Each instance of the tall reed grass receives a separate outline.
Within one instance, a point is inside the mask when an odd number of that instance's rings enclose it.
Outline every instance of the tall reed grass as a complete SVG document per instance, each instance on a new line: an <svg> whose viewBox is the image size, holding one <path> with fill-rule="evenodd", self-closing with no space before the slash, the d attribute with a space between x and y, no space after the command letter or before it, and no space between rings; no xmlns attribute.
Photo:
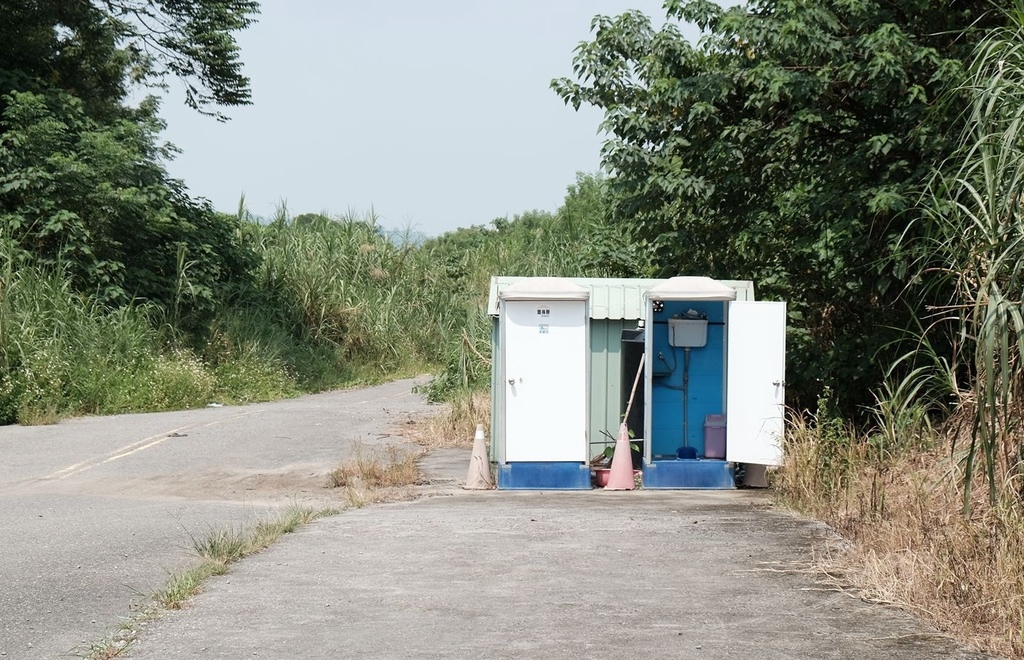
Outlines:
<svg viewBox="0 0 1024 660"><path fill-rule="evenodd" d="M930 356L929 364L938 365L960 410L971 412L968 435L953 434L954 440L966 440L962 469L964 513L970 513L973 478L981 475L987 484L989 506L995 506L1005 496L1000 487L1012 483L1021 507L1020 486L1024 456L1024 429L1021 424L1021 397L1024 392L1024 312L1024 215L1021 205L1024 188L1024 2L1017 1L1007 10L1008 26L990 31L978 46L966 80L952 95L967 101L961 145L936 178L926 200L929 223L926 240L919 246L924 256L921 278L935 289L948 292L948 298L933 306L924 334L934 336L944 335L952 349L949 355Z"/></svg>
<svg viewBox="0 0 1024 660"><path fill-rule="evenodd" d="M243 203L239 210L243 241L257 257L253 275L221 302L210 322L200 329L179 327L177 310L142 304L111 309L72 289L63 270L33 266L9 239L0 238L0 422L45 423L64 416L192 407L214 402L249 402L427 372L437 375L429 391L433 399L455 401L454 411L478 410L472 398L490 383L490 322L484 309L491 275L592 275L613 274L603 259L610 230L585 214L532 212L485 227L466 228L421 243L382 229L375 214L306 214L293 217L283 208L268 223L248 216ZM189 262L180 258L178 282L187 287ZM600 189L598 180L587 180L591 193Z"/></svg>
<svg viewBox="0 0 1024 660"><path fill-rule="evenodd" d="M467 304L473 297L453 284L432 262L430 251L404 238L386 234L372 213L365 216L301 216L297 220L282 214L268 225L249 224L248 230L264 259L257 273L255 289L243 297L235 309L273 311L273 325L304 345L318 347L321 366L334 366L340 372L370 380L435 370L446 354L446 347L457 342L470 317ZM324 373L303 380L308 387L332 386L330 374Z"/></svg>

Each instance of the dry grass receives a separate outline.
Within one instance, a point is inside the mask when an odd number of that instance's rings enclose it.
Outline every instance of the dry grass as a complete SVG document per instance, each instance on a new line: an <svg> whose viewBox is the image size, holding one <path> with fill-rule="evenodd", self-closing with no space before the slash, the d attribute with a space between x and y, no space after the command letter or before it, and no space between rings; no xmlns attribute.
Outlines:
<svg viewBox="0 0 1024 660"><path fill-rule="evenodd" d="M886 455L866 439L851 435L845 440L821 435L798 421L787 439L787 464L774 480L781 498L791 506L827 521L852 543L847 551L827 557L826 572L843 585L855 585L865 600L901 607L922 617L941 630L978 649L1012 658L1024 658L1024 529L1021 499L1013 488L1003 488L1004 498L989 507L987 487L979 478L973 486L971 516L962 515L961 475L957 464L961 456L950 456L948 450L923 447L902 450L897 456Z"/></svg>
<svg viewBox="0 0 1024 660"><path fill-rule="evenodd" d="M59 423L62 419L62 415L52 403L37 405L24 405L19 413L18 420L19 424L26 426L35 426L54 425Z"/></svg>
<svg viewBox="0 0 1024 660"><path fill-rule="evenodd" d="M389 446L382 452L371 452L358 446L355 457L330 473L328 477L328 487L335 488L353 485L362 485L373 488L392 487L414 485L421 479L417 464L418 455L401 451L397 447Z"/></svg>
<svg viewBox="0 0 1024 660"><path fill-rule="evenodd" d="M417 422L407 431L414 442L429 449L456 448L472 448L477 424L484 424L486 428L490 426L491 409L489 391L484 391L461 393L453 402L445 404L440 413L422 422Z"/></svg>
<svg viewBox="0 0 1024 660"><path fill-rule="evenodd" d="M383 450L370 451L359 445L353 458L328 474L327 488L341 488L349 505L357 508L373 503L401 501L413 498L415 493L409 487L424 483L417 464L420 454L404 451L394 446L389 446Z"/></svg>
<svg viewBox="0 0 1024 660"><path fill-rule="evenodd" d="M953 479L943 476L947 459L933 455L897 465L900 474L889 487L890 511L882 520L861 527L850 559L853 563L849 576L866 587L866 595L873 600L901 604L931 620L939 628L980 648L1010 657L1024 658L1024 549L1021 544L1024 528L1019 505L989 508L983 488L978 488L974 512L969 519L960 514L961 495Z"/></svg>

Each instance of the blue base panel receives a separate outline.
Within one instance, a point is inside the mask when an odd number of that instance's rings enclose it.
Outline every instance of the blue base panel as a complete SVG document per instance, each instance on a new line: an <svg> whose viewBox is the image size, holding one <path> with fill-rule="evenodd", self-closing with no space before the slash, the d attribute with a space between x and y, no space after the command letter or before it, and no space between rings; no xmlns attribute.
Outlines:
<svg viewBox="0 0 1024 660"><path fill-rule="evenodd" d="M578 462L515 462L498 466L498 488L510 490L591 490L591 473L588 465Z"/></svg>
<svg viewBox="0 0 1024 660"><path fill-rule="evenodd" d="M677 460L656 460L645 464L643 472L643 488L648 489L735 489L735 473L733 464L722 460L705 459Z"/></svg>

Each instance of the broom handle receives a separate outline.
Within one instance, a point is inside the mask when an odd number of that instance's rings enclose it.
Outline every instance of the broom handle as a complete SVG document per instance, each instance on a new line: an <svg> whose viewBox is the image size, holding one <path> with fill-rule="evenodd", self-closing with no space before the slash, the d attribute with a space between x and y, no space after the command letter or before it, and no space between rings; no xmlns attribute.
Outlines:
<svg viewBox="0 0 1024 660"><path fill-rule="evenodd" d="M642 355L640 362L634 381L623 419L624 424L628 418L643 368L645 363L646 355Z"/></svg>

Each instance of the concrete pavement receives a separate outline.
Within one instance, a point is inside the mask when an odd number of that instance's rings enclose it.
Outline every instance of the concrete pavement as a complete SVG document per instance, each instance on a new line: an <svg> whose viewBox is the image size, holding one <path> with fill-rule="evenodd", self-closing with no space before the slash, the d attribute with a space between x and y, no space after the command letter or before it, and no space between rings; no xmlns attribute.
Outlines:
<svg viewBox="0 0 1024 660"><path fill-rule="evenodd" d="M980 658L902 612L867 604L816 582L811 549L830 534L824 526L773 510L758 492L677 492L665 491L560 493L456 492L449 495L352 511L314 523L217 579L184 611L172 613L147 626L128 657L144 660L198 658L338 659L343 658L480 658L827 659L832 658L932 660Z"/></svg>
<svg viewBox="0 0 1024 660"><path fill-rule="evenodd" d="M825 526L773 510L760 492L665 491L559 493L467 492L457 489L468 468L468 451L442 450L421 462L431 482L419 501L370 507L317 521L214 579L186 609L138 626L139 638L123 657L156 660L195 658L614 658L959 659L981 659L904 613L864 603L816 582L812 551L829 537ZM188 534L244 522L274 506L331 504L332 493L323 488L325 474L358 447L403 444L395 426L428 413L429 407L403 381L361 391L339 392L257 406L74 420L54 427L0 428L0 516L6 522L0 543L0 658L59 658L109 634L173 572L189 564Z"/></svg>

